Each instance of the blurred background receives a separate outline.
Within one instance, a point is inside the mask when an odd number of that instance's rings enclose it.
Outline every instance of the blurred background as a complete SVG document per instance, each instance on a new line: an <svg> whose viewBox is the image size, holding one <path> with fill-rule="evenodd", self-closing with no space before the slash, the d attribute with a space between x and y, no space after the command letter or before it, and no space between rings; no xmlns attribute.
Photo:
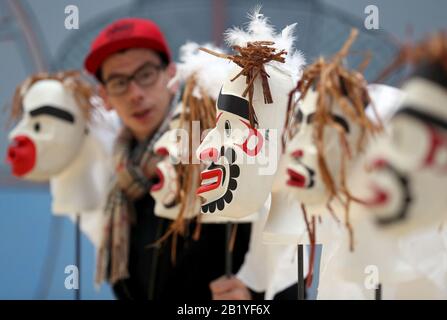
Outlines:
<svg viewBox="0 0 447 320"><path fill-rule="evenodd" d="M354 67L360 63L368 50L373 54L371 62L365 73L367 80L372 81L393 58L399 45L408 40L418 39L426 33L446 27L447 2L442 0L261 0L252 1L220 0L61 0L0 0L0 125L0 193L0 299L75 299L74 291L65 289L65 267L75 263L75 228L73 223L64 217L54 217L50 211L51 199L47 185L26 183L12 177L4 160L6 155L8 128L6 123L9 105L16 86L29 75L36 72L80 68L91 41L102 28L117 18L130 16L147 17L157 22L164 32L176 57L180 46L187 41L222 43L222 32L232 26L242 26L247 20L246 14L257 4L263 5L263 12L278 29L298 21L298 37L297 48L303 52L308 62L321 55L329 55L337 51L348 36L351 27L358 27L361 33L347 62ZM85 235L82 239L81 299L113 299L112 292L106 284L96 291L93 284L94 263L94 250ZM67 16L65 10L68 5L76 5L79 13L79 29L66 29L64 23ZM365 13L365 8L374 4L378 9L379 29L367 30L363 24L370 12ZM387 81L398 86L399 75Z"/></svg>

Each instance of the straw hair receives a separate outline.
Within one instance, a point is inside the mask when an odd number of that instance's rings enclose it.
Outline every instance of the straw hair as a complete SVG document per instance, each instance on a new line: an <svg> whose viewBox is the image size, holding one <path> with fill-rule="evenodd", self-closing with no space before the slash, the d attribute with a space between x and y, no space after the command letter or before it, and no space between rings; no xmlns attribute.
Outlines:
<svg viewBox="0 0 447 320"><path fill-rule="evenodd" d="M230 60L243 69L230 81L236 80L240 75L245 76L247 85L241 96L245 98L248 94L249 106L249 120L252 127L257 127L257 120L252 101L254 93L254 81L258 75L261 79L265 105L273 103L273 99L271 93L268 81L269 76L265 69L265 64L272 61L284 63L287 52L284 50L277 51L277 49L272 46L275 43L271 41L257 41L255 42L248 42L246 47L242 47L236 45L231 48L237 53L233 55L217 53L205 48L200 49L218 57Z"/></svg>
<svg viewBox="0 0 447 320"><path fill-rule="evenodd" d="M56 80L60 82L68 89L72 92L76 102L86 118L89 119L94 106L92 99L94 96L94 91L93 86L81 77L81 73L76 70L70 70L68 71L58 72L53 74L47 73L38 73L29 77L16 88L12 103L10 114L10 121L15 121L21 117L23 113L23 97L32 85L41 80Z"/></svg>
<svg viewBox="0 0 447 320"><path fill-rule="evenodd" d="M184 92L182 98L182 112L180 118L180 128L187 130L189 139L188 144L188 159L187 163L180 163L175 166L179 187L177 197L177 201L180 205L179 212L176 219L172 222L165 234L161 238L157 240L156 244L159 244L167 240L169 236L173 236L171 255L171 260L175 263L176 250L175 245L176 240L179 235L184 236L187 225L190 221L185 218L189 212L199 209L197 205L198 197L195 192L198 187L200 179L201 165L193 163L192 158L194 154L192 136L192 127L194 122L200 122L200 135L206 130L216 127L216 115L215 100L210 97L198 84L193 74L193 76L186 80ZM201 224L201 215L200 212L196 219L197 224L196 229L193 234L193 239L198 240L200 236ZM196 89L200 90L200 98L194 95L193 93Z"/></svg>
<svg viewBox="0 0 447 320"><path fill-rule="evenodd" d="M252 101L254 92L254 81L259 75L261 82L265 104L272 104L273 101L268 80L269 76L265 69L266 65L274 67L290 76L294 82L300 78L305 61L301 52L295 50L295 35L296 23L287 26L279 32L275 32L275 27L270 23L268 18L261 13L261 6L255 6L248 16L249 20L244 28L234 27L227 30L224 35L226 44L235 51L235 54L225 54L209 48L201 48L201 50L216 56L222 58L232 61L242 69L231 81L233 81L242 75L245 76L247 85L242 93L242 97L248 97L249 103L249 120L252 127L257 127L257 120Z"/></svg>
<svg viewBox="0 0 447 320"><path fill-rule="evenodd" d="M446 73L447 71L447 31L440 31L429 35L424 39L418 43L414 44L406 44L402 45L396 57L382 72L379 76L377 82L381 81L388 77L392 72L408 64L411 65L418 65L425 62L436 64L440 64Z"/></svg>
<svg viewBox="0 0 447 320"><path fill-rule="evenodd" d="M330 60L326 60L322 57L304 70L302 78L289 96L288 116L286 120L283 142L291 138L291 130L289 120L293 115L298 107L298 103L304 99L309 89L313 87L318 95L314 123L314 137L317 149L318 164L324 184L329 194L328 201L325 207L330 208L329 212L333 213L331 203L336 197L343 206L345 211L345 222L350 234L350 249L353 250L353 231L349 219L349 210L351 201L360 202L347 187L346 178L346 168L348 160L363 151L368 138L381 130L382 126L376 111L376 116L379 120L376 124L368 118L365 112L365 108L371 101L367 88L367 83L362 74L355 70L349 70L343 66L343 60L349 53L350 48L358 35L358 31L353 29L349 37L339 52L333 56ZM326 127L332 127L337 131L340 145L343 150L340 161L341 165L339 174L340 180L336 181L329 169L324 152L325 148L325 143L323 134ZM344 129L332 119L333 110L336 105L340 107L345 116L360 128L360 134L353 150L350 146ZM300 94L299 99L294 99L296 93ZM308 230L313 229L308 226Z"/></svg>

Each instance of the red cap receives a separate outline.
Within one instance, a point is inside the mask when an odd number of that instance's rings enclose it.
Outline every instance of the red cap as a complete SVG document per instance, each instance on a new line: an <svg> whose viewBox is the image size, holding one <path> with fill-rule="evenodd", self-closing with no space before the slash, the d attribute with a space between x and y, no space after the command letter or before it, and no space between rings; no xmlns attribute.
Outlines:
<svg viewBox="0 0 447 320"><path fill-rule="evenodd" d="M95 75L104 60L114 53L124 49L133 48L148 48L165 55L168 61L171 62L171 54L167 43L162 32L156 24L152 21L147 19L133 18L125 18L116 21L105 28L100 33L92 43L89 53L84 64L87 71Z"/></svg>

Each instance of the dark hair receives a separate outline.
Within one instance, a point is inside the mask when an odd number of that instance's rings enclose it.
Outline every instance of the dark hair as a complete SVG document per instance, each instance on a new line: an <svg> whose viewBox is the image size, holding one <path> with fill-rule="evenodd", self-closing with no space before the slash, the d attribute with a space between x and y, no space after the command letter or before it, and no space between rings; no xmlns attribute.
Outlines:
<svg viewBox="0 0 447 320"><path fill-rule="evenodd" d="M168 56L164 53L156 51L153 51L160 57L162 69L163 68L164 69L168 66L169 62ZM100 66L96 72L95 75L96 79L102 84L104 84L104 81L102 73L102 66ZM123 53L130 49L124 49L117 52L115 53Z"/></svg>

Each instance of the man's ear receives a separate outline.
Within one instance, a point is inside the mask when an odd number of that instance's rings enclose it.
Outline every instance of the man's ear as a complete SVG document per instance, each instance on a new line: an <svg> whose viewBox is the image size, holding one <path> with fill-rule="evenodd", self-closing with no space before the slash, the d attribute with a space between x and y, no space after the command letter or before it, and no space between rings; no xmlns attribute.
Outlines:
<svg viewBox="0 0 447 320"><path fill-rule="evenodd" d="M168 85L167 83L168 89L172 94L175 94L178 90L179 86L179 82L178 79L175 79L177 69L175 63L171 62L167 67L166 70L169 80Z"/></svg>
<svg viewBox="0 0 447 320"><path fill-rule="evenodd" d="M170 62L167 67L167 69L166 67L167 73L170 79L172 79L176 74L177 69L176 68L176 64L174 62Z"/></svg>
<svg viewBox="0 0 447 320"><path fill-rule="evenodd" d="M104 106L107 111L109 111L113 110L113 106L110 103L105 87L101 84L99 86L98 92L104 103Z"/></svg>

